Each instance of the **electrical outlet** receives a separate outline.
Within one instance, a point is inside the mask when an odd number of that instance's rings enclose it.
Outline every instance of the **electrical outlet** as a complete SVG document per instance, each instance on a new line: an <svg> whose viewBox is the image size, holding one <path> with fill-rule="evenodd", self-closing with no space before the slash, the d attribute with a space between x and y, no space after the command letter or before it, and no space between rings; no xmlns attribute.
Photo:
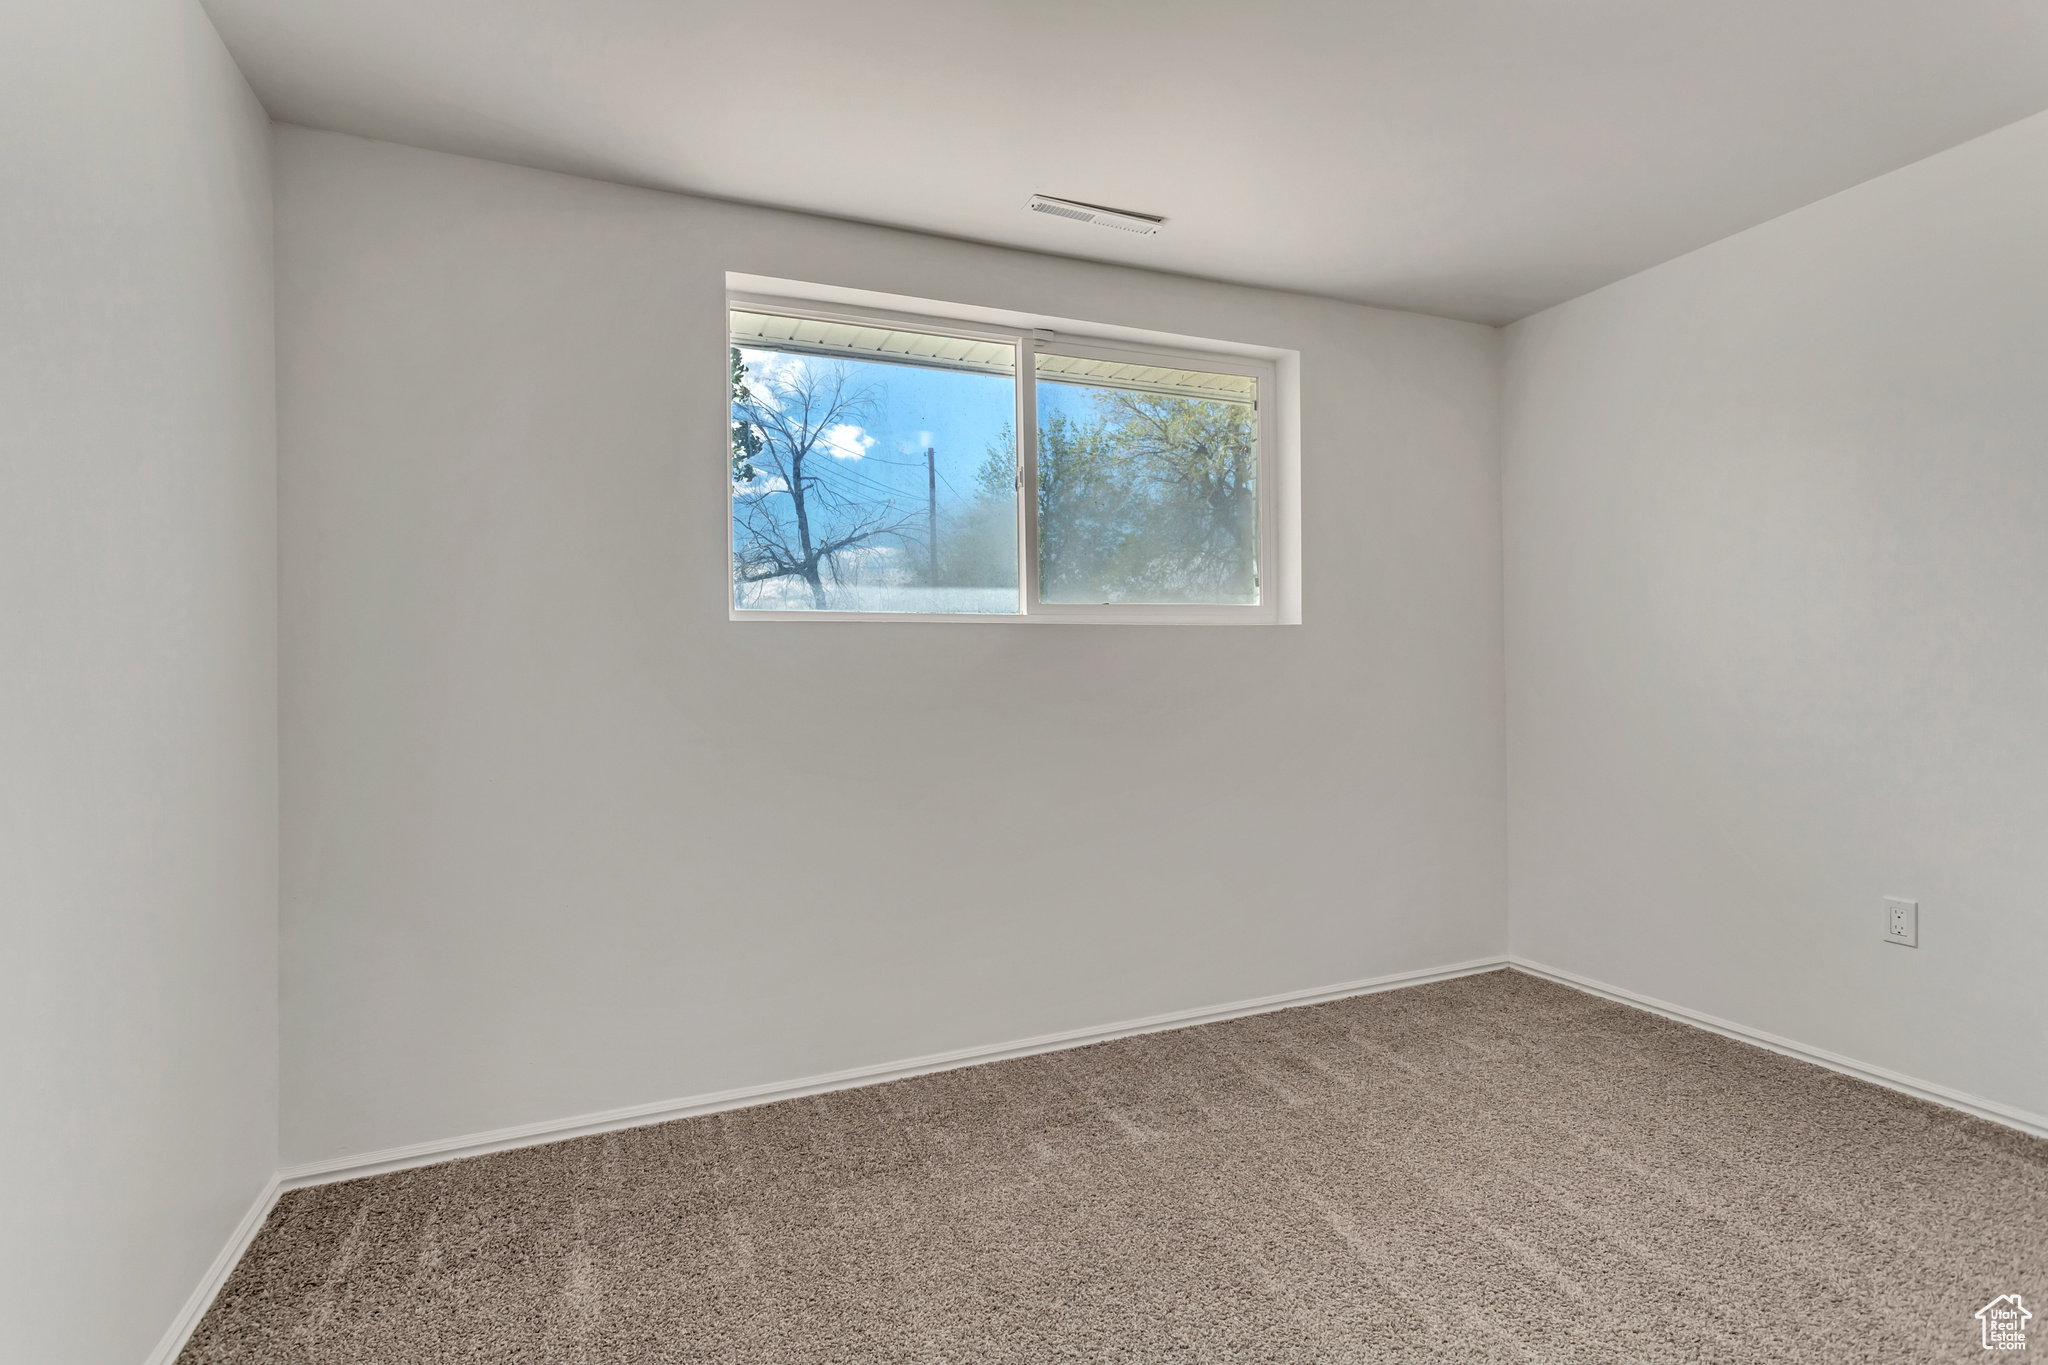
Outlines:
<svg viewBox="0 0 2048 1365"><path fill-rule="evenodd" d="M1886 917L1884 938L1888 942L1909 947L1917 947L1917 901L1888 897L1884 901Z"/></svg>

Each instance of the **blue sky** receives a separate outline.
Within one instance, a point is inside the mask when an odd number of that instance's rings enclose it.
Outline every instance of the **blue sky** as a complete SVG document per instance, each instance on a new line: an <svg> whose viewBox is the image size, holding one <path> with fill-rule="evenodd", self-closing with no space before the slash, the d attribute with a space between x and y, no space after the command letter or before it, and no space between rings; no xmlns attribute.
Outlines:
<svg viewBox="0 0 2048 1365"><path fill-rule="evenodd" d="M1038 422L1041 428L1055 413L1064 412L1074 421L1081 422L1095 416L1094 394L1102 391L1069 383L1040 382L1037 392Z"/></svg>
<svg viewBox="0 0 2048 1365"><path fill-rule="evenodd" d="M874 392L873 409L855 429L839 432L826 444L840 454L839 472L854 476L852 487L882 498L896 494L912 505L922 505L926 496L925 447L935 450L940 508L962 506L976 498L975 474L1015 413L1014 383L1009 377L878 362L808 356L740 348L752 378L775 366L842 365ZM1094 416L1093 389L1080 385L1046 382L1038 384L1039 423L1062 411L1078 421Z"/></svg>
<svg viewBox="0 0 2048 1365"><path fill-rule="evenodd" d="M1015 389L1010 377L931 369L907 365L767 353L742 347L742 358L753 376L772 365L842 365L874 392L875 402L856 432L840 432L830 444L841 456L841 472L856 476L860 488L893 490L921 505L926 495L925 448L935 449L941 508L972 501L975 495L974 475L986 457L987 447L999 440L1004 426L1014 421Z"/></svg>

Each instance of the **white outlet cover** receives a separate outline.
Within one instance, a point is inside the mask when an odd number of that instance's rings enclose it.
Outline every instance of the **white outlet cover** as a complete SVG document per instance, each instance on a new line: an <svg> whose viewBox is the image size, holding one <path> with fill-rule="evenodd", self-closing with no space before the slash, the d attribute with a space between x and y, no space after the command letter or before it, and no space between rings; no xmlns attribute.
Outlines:
<svg viewBox="0 0 2048 1365"><path fill-rule="evenodd" d="M1888 897L1884 901L1885 912L1884 935L1886 941L1903 946L1917 947L1917 901Z"/></svg>

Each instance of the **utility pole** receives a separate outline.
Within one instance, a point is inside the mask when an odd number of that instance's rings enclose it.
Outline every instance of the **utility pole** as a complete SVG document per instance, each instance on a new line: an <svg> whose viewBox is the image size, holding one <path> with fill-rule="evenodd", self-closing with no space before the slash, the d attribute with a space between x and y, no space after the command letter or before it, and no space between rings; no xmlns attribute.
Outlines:
<svg viewBox="0 0 2048 1365"><path fill-rule="evenodd" d="M937 575L936 499L935 449L928 446L926 451L928 472L928 549L929 561L928 586L936 586Z"/></svg>

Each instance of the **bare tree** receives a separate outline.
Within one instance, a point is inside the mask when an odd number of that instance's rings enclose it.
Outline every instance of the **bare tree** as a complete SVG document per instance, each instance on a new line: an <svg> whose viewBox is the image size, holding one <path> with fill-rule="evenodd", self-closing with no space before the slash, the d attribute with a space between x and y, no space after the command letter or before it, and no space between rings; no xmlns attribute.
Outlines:
<svg viewBox="0 0 2048 1365"><path fill-rule="evenodd" d="M859 464L831 443L871 415L875 400L871 390L853 382L845 365L805 361L764 374L754 384L744 383L745 367L735 369L733 415L735 436L734 495L736 583L757 583L790 577L808 583L815 608L827 609L824 576L840 577L840 556L887 539L903 540L919 509L900 508L889 490L861 476L852 466ZM738 458L744 443L747 459Z"/></svg>

